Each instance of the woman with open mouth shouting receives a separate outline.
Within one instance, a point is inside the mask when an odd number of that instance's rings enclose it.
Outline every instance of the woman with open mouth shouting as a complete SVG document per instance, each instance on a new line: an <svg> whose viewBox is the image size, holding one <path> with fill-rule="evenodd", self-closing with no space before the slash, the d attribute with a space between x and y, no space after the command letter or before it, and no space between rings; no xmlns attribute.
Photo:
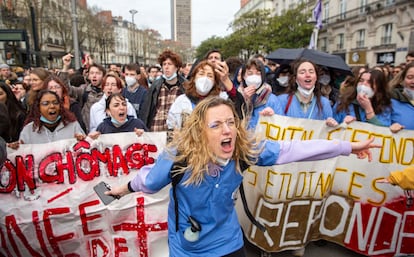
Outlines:
<svg viewBox="0 0 414 257"><path fill-rule="evenodd" d="M75 116L70 111L63 107L63 103L58 95L54 92L47 90L40 90L38 93L29 115L25 121L32 121L25 125L20 135L19 143L26 144L37 144L53 142L58 140L74 138L85 134L80 125L77 121Z"/></svg>
<svg viewBox="0 0 414 257"><path fill-rule="evenodd" d="M103 134L113 133L128 132L135 132L139 137L143 132L148 130L142 120L135 118L127 113L127 102L125 97L120 93L115 94L111 94L106 100L106 110L108 117L104 119L102 123L99 124L95 133L93 132L89 133L89 137L94 138L97 137L93 135L97 132Z"/></svg>
<svg viewBox="0 0 414 257"><path fill-rule="evenodd" d="M216 96L206 98L198 103L165 151L159 155L157 161L154 166L144 166L133 180L123 186L114 186L105 194L117 196L122 196L132 192L141 191L147 193L154 193L173 182L168 212L169 256L198 256L209 257L224 256L229 257L246 256L244 248L243 236L234 205L234 195L243 179L241 167L248 165L268 166L306 160L307 161L324 159L353 153L362 158L365 153L370 161L373 158L369 149L380 146L372 144L374 138L360 142L351 142L335 140L279 141L257 141L253 131L247 129L247 119L241 120L238 116L233 103L220 97ZM181 175L181 179L177 182L174 178Z"/></svg>

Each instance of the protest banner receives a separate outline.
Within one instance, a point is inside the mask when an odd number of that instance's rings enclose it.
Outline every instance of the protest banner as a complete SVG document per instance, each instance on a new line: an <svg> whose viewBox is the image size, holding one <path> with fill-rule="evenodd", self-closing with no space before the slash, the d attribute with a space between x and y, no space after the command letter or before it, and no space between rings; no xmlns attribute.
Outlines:
<svg viewBox="0 0 414 257"><path fill-rule="evenodd" d="M102 135L94 142L67 140L63 140L47 144L21 145L18 151L8 153L8 161L1 172L0 185L1 198L0 211L0 256L149 256L168 256L167 217L168 195L169 187L153 195L145 195L141 193L130 194L105 206L94 192L93 187L102 180L111 185L118 185L126 183L134 177L143 165L154 163L159 153L165 147L166 133L146 133L138 138L134 132Z"/></svg>
<svg viewBox="0 0 414 257"><path fill-rule="evenodd" d="M112 186L127 183L139 172L142 165L152 164L165 146L166 133L145 133L139 138L133 133L100 135L96 141L63 140L47 144L31 145L21 145L18 151L9 151L8 160L0 173L0 256L168 256L167 213L169 198L169 187L153 195L138 193L130 194L105 206L92 189L102 180ZM240 196L237 205L239 218L247 239L262 249L271 252L302 247L312 240L325 239L342 245L354 251L371 256L388 256L413 254L414 232L414 208L406 206L406 192L395 186L374 183L377 179L387 176L391 170L399 169L414 164L413 150L414 142L413 131L402 131L397 134L390 133L389 129L356 122L336 128L327 128L323 122L275 116L261 118L256 132L258 136L272 140L340 139L350 141L361 140L374 136L382 148L373 150L373 161L360 160L353 156L340 157L327 160L262 167L253 166L245 171L244 185L249 208L258 220L265 225L268 230L264 233L254 227L246 217L240 203Z"/></svg>
<svg viewBox="0 0 414 257"><path fill-rule="evenodd" d="M401 188L387 184L377 184L376 180L389 176L389 172L414 164L414 132L409 130L402 131L397 134L392 134L388 127L378 127L366 123L354 122L349 125L342 124L336 128L327 127L322 121L300 119L278 116L262 117L256 129L257 134L270 140L284 140L337 139L349 141L360 141L375 136L375 143L382 145L381 149L372 149L373 160L359 159L354 155L339 157L321 161L313 161L267 167L253 166L246 170L243 182L249 207L257 220L268 228L264 233L252 225L244 213L241 204L237 205L239 218L247 239L252 243L265 251L272 252L301 248L311 241L323 239L342 245L351 250L369 256L401 256L414 254L414 206L407 206L407 195L413 192L404 192Z"/></svg>

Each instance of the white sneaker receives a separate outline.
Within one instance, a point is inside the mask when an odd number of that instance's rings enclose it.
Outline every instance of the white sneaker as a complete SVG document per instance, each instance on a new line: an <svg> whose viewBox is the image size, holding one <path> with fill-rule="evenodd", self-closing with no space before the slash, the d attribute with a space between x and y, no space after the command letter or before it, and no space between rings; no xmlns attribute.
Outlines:
<svg viewBox="0 0 414 257"><path fill-rule="evenodd" d="M305 251L305 247L303 247L292 251L292 255L296 257L300 257L304 256Z"/></svg>

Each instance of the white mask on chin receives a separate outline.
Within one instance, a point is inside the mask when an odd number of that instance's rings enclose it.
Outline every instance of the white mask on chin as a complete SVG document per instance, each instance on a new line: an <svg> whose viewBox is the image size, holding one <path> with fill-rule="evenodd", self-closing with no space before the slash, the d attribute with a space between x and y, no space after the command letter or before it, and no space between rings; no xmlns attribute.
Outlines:
<svg viewBox="0 0 414 257"><path fill-rule="evenodd" d="M410 101L414 100L414 89L408 88L409 87L404 87L403 91L404 93Z"/></svg>
<svg viewBox="0 0 414 257"><path fill-rule="evenodd" d="M301 95L302 95L307 98L311 96L312 96L315 86L311 87L313 88L307 89L303 88L299 83L297 80L296 83L298 86L297 88Z"/></svg>
<svg viewBox="0 0 414 257"><path fill-rule="evenodd" d="M221 166L223 167L227 165L230 160L231 159L226 159L218 158L217 156L216 161L216 163Z"/></svg>

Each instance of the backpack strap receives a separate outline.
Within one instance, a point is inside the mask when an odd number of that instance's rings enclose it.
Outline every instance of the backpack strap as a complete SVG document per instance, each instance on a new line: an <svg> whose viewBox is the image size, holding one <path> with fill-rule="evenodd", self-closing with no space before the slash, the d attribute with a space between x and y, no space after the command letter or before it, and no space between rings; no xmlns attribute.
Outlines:
<svg viewBox="0 0 414 257"><path fill-rule="evenodd" d="M184 173L177 173L179 168L181 167L185 167L186 166L186 162L184 161L182 162L174 162L173 166L171 170L172 181L172 185L174 204L175 213L176 233L178 230L179 222L178 203L178 199L176 193L176 188L182 179L184 175ZM261 224L254 218L253 214L249 210L242 181L239 186L240 193L243 205L243 208L247 216L253 225L255 225L260 231L265 232L266 231L266 227ZM241 160L240 163L240 167L242 172L248 168L249 166L245 161Z"/></svg>
<svg viewBox="0 0 414 257"><path fill-rule="evenodd" d="M176 193L176 188L182 179L184 175L184 173L178 173L178 169L187 164L184 162L174 162L173 166L171 170L172 182L172 187L174 203L175 215L176 231L178 231L179 218L178 211L178 199Z"/></svg>
<svg viewBox="0 0 414 257"><path fill-rule="evenodd" d="M248 218L251 222L254 225L260 230L263 232L267 231L266 230L266 227L261 224L255 219L253 215L250 211L248 207L244 189L243 182L244 181L242 181L239 187L241 199L242 201L244 210ZM241 160L240 161L240 167L242 172L243 172L250 167L248 165L245 161Z"/></svg>
<svg viewBox="0 0 414 257"><path fill-rule="evenodd" d="M354 110L357 121L361 121L360 113L359 110L359 106L357 104L353 103Z"/></svg>
<svg viewBox="0 0 414 257"><path fill-rule="evenodd" d="M293 98L293 94L292 94L290 95L289 96L288 101L284 111L285 116L287 113Z"/></svg>

